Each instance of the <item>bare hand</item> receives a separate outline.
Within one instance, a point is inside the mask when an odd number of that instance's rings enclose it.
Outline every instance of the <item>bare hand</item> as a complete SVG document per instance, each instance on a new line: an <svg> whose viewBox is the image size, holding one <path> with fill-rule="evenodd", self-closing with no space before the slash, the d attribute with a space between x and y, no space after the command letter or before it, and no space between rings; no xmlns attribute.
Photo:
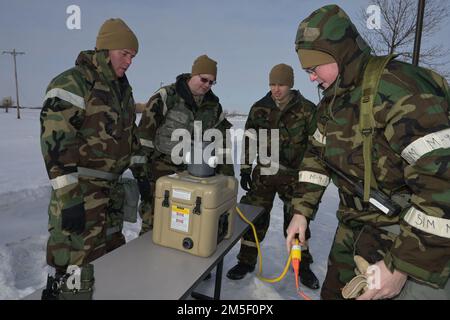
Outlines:
<svg viewBox="0 0 450 320"><path fill-rule="evenodd" d="M404 286L407 279L407 275L401 271L395 270L392 274L386 266L383 260L380 260L376 264L369 266L368 271L369 280L372 279L375 281L369 281L369 289L363 294L356 299L359 300L368 300L389 299L394 297L398 295Z"/></svg>
<svg viewBox="0 0 450 320"><path fill-rule="evenodd" d="M305 245L305 234L307 227L307 222L306 218L302 215L298 214L294 214L288 227L286 233L287 231L286 244L287 252L289 253L291 249L291 248L295 243L296 235L297 233L299 237L299 241L300 245Z"/></svg>

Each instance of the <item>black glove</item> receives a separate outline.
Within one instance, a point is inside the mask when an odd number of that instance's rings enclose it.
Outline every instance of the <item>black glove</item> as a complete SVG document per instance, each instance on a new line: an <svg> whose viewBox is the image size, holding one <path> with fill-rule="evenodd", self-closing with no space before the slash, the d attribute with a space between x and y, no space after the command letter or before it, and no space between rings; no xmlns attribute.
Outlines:
<svg viewBox="0 0 450 320"><path fill-rule="evenodd" d="M149 180L146 178L141 178L137 180L139 190L141 198L141 200L150 201L151 199L151 186Z"/></svg>
<svg viewBox="0 0 450 320"><path fill-rule="evenodd" d="M83 203L64 209L61 211L62 219L62 228L63 230L80 234L85 230L85 219L86 221L85 214L84 203Z"/></svg>
<svg viewBox="0 0 450 320"><path fill-rule="evenodd" d="M248 173L241 173L241 177L240 182L241 188L246 191L250 191L251 185L252 184L251 175Z"/></svg>

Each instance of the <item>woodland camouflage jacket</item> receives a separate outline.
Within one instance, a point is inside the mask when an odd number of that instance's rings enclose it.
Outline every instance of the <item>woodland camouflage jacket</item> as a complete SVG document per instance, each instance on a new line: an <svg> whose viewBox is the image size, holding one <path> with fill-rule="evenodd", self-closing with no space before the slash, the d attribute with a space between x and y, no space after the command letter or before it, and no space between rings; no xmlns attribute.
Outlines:
<svg viewBox="0 0 450 320"><path fill-rule="evenodd" d="M131 88L125 76L120 79L116 78L114 71L110 65L107 51L84 51L79 54L74 67L62 73L53 79L47 89L40 117L41 125L41 148L48 174L57 197L61 204L63 209L82 203L83 199L83 193L78 182L77 174L80 167L120 175L129 167L133 169L137 162L145 162L144 158L132 155L139 149L139 143L136 137L135 112L135 106ZM140 174L137 170L133 170L136 177Z"/></svg>
<svg viewBox="0 0 450 320"><path fill-rule="evenodd" d="M350 226L370 225L375 227L400 224L400 234L387 252L385 260L387 266L407 273L411 276L437 286L444 287L450 272L450 134L448 85L440 76L428 70L392 59L384 70L375 100L373 112L376 124L376 128L373 138L372 167L379 189L391 196L397 193L409 193L412 199L399 216L389 218L375 209L360 211L347 207L341 201L338 213L339 221ZM370 55L370 50L346 14L338 6L330 5L317 10L300 23L296 38L296 49L312 49L325 52L333 56L339 67L339 75L334 84L324 91L324 96L318 107L318 127L311 141L312 147L306 152L299 177L299 183L293 203L295 212L313 218L326 186L331 178L341 193L352 194L352 188L344 181L327 170L313 153L317 153L352 178L361 180L365 177L361 134L358 129L362 76Z"/></svg>
<svg viewBox="0 0 450 320"><path fill-rule="evenodd" d="M247 136L255 138L258 145L260 144L260 130L267 130L267 140L271 137L270 130L274 129L279 131L279 164L286 168L294 171L299 169L308 141L308 136L313 134L316 128L315 119L316 108L314 104L302 96L298 90L291 90L291 98L287 105L282 109L278 107L272 97L270 92L251 107L248 118L245 125L245 130L252 130L252 132L247 131ZM244 143L245 161L241 166L241 173L251 173L251 165L256 157L256 153L260 148L249 148L249 139L246 139ZM267 155L270 154L271 141L267 141Z"/></svg>

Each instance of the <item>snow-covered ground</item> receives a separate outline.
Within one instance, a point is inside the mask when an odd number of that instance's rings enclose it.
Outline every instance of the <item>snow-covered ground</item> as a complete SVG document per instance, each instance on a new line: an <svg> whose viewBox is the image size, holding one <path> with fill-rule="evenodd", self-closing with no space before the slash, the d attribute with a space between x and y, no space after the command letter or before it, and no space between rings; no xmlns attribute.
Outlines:
<svg viewBox="0 0 450 320"><path fill-rule="evenodd" d="M22 120L16 119L15 109L7 113L0 109L0 289L0 299L20 299L45 285L46 275L50 270L45 263L45 249L47 237L47 209L50 187L40 151L39 138L39 110L26 109L21 111ZM335 215L338 199L335 186L330 185L323 198L317 219L311 223L312 237L309 245L315 261L312 268L322 283L325 275L327 258L337 223ZM275 284L263 283L252 274L239 281L233 281L223 276L221 299L298 299L293 275L290 271L283 280ZM261 246L263 254L263 276L274 277L281 273L287 258L282 230L282 202L276 197L271 216L271 224L267 235ZM236 258L239 248L238 243L224 259L224 273L236 263ZM136 238L140 227L140 222L133 224L126 223L124 233L128 241ZM214 283L213 278L199 285L198 292L213 292ZM243 128L245 120L242 116L230 119L235 128ZM303 288L306 294L313 298L319 298L319 292ZM238 200L243 195L243 191L239 189ZM238 166L235 173L239 173Z"/></svg>

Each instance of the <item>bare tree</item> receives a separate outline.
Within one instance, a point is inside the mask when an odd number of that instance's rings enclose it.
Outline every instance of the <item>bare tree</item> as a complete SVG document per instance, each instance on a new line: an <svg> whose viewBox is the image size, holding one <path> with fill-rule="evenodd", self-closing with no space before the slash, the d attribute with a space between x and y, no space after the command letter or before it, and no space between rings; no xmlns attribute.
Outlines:
<svg viewBox="0 0 450 320"><path fill-rule="evenodd" d="M382 18L380 29L367 29L366 24L368 17L366 12L366 8L362 8L358 18L361 33L373 50L375 54L382 55L394 53L398 54L401 60L410 62L412 60L414 41L416 29L417 6L418 4L417 0L374 0L373 4L377 5L380 9L380 13ZM419 61L421 65L435 70L448 78L450 74L448 67L450 62L449 57L450 50L444 46L443 41L431 43L431 39L446 21L450 14L450 9L446 0L426 0L423 25L421 53Z"/></svg>
<svg viewBox="0 0 450 320"><path fill-rule="evenodd" d="M12 98L10 96L8 97L4 97L2 100L2 107L6 108L5 109L5 112L8 112L8 108L11 108L14 102Z"/></svg>

